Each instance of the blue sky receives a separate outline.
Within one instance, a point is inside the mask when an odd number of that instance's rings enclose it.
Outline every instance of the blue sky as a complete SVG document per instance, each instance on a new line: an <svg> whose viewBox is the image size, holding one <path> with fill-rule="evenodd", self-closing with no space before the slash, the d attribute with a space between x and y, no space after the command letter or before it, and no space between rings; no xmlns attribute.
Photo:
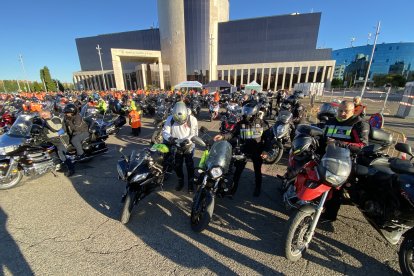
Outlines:
<svg viewBox="0 0 414 276"><path fill-rule="evenodd" d="M75 42L75 38L101 34L134 30L147 29L153 24L158 25L156 0L125 0L121 1L87 0L3 0L0 21L0 79L25 79L18 58L19 53L22 53L28 77L31 80L40 80L39 71L45 65L49 67L52 77L64 81L72 81L72 72L80 70L79 61ZM414 42L414 33L412 29L412 12L414 8L414 0L397 0L391 1L377 0L256 0L230 0L230 19L238 19L292 13L322 12L322 16L317 47L331 48L335 49L349 47L352 36L356 38L354 45L361 45L366 44L369 31L374 35L377 22L381 19L381 32L378 39L379 43L386 42Z"/></svg>

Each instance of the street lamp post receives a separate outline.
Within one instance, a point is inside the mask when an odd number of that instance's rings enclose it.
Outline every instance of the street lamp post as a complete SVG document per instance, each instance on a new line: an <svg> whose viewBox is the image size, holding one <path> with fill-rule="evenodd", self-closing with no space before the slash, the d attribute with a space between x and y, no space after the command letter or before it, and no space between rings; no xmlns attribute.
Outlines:
<svg viewBox="0 0 414 276"><path fill-rule="evenodd" d="M369 73L373 59L374 54L376 46L378 36L380 28L380 20L377 25L377 27L374 42L370 59L367 70L363 86L361 92L361 98L363 97L366 87L369 75Z"/></svg>
<svg viewBox="0 0 414 276"><path fill-rule="evenodd" d="M23 57L20 53L19 55L19 59L23 70L24 75L26 79L26 83L28 88L28 90L31 94L31 92L30 86L27 79L26 71L24 66Z"/></svg>
<svg viewBox="0 0 414 276"><path fill-rule="evenodd" d="M213 39L213 34L210 34L210 62L210 83L213 79L212 73L213 69L213 61L212 63L213 57L213 43L214 37Z"/></svg>
<svg viewBox="0 0 414 276"><path fill-rule="evenodd" d="M102 75L104 87L105 92L107 89L105 77L103 69L102 58L101 59L102 54L101 51L102 47L101 49L98 43L96 49L97 49L100 61Z"/></svg>

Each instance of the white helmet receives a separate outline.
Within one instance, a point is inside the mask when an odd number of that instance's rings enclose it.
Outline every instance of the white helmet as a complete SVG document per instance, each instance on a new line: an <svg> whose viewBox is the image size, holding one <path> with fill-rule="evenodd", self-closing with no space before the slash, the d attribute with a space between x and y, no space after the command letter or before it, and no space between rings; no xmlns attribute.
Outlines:
<svg viewBox="0 0 414 276"><path fill-rule="evenodd" d="M184 124L187 120L189 113L188 115L188 110L184 102L180 101L175 104L173 110L172 109L172 114L174 121L181 125L182 124Z"/></svg>

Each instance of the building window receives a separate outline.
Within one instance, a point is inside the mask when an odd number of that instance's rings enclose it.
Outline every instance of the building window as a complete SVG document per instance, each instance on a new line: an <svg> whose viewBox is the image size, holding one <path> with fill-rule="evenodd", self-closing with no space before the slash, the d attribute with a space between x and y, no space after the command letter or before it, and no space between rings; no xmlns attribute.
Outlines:
<svg viewBox="0 0 414 276"><path fill-rule="evenodd" d="M389 59L386 59L387 64L389 61Z"/></svg>
<svg viewBox="0 0 414 276"><path fill-rule="evenodd" d="M396 46L396 50L399 50L399 46Z"/></svg>
<svg viewBox="0 0 414 276"><path fill-rule="evenodd" d="M390 45L389 50L392 50L392 46L391 47Z"/></svg>

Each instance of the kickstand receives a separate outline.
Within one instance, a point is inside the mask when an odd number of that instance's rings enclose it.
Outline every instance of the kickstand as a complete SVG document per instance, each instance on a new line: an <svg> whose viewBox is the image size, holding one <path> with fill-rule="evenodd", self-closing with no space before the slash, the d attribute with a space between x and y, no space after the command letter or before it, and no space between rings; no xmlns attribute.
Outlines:
<svg viewBox="0 0 414 276"><path fill-rule="evenodd" d="M57 177L57 176L53 171L49 171L54 175L52 176Z"/></svg>

